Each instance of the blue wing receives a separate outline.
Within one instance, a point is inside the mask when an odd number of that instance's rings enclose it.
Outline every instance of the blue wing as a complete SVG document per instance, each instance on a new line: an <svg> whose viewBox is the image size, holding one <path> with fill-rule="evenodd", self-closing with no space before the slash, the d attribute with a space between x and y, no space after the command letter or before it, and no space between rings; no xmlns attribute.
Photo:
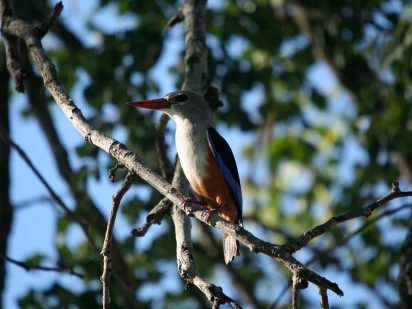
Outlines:
<svg viewBox="0 0 412 309"><path fill-rule="evenodd" d="M237 208L238 212L237 219L238 223L242 223L242 195L240 181L237 167L236 162L234 156L230 147L223 137L212 127L208 127L208 141L217 163L225 179L227 185L231 193Z"/></svg>

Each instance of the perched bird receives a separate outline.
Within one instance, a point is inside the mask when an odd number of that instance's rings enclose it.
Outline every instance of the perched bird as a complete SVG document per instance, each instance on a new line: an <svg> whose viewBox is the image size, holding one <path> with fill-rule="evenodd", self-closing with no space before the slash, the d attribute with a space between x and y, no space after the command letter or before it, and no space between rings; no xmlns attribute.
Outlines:
<svg viewBox="0 0 412 309"><path fill-rule="evenodd" d="M242 224L242 192L236 163L230 147L223 137L213 128L211 113L207 103L200 94L190 91L174 91L159 99L146 100L128 103L129 105L142 108L157 109L169 115L176 123L175 143L183 171L192 188L205 206L211 211L216 211L221 218L234 223ZM233 236L223 233L223 245L224 259L226 264L232 261L239 253L239 244Z"/></svg>

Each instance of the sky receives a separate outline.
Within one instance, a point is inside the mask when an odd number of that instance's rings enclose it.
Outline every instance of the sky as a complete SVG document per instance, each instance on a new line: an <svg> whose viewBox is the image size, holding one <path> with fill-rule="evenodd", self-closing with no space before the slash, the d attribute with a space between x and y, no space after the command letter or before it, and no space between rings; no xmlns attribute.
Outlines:
<svg viewBox="0 0 412 309"><path fill-rule="evenodd" d="M8 256L21 261L39 251L48 258L42 263L53 266L57 258L55 247L55 222L60 212L59 208L49 202L42 202L26 207L17 207L23 203L34 198L47 196L46 190L18 155L13 150L11 160L11 195L13 204L17 205L11 234ZM12 137L29 155L34 164L68 205L72 205L66 185L62 182L55 166L47 163L53 162L50 148L37 123L32 118L24 118L21 114L27 106L26 97L21 94L15 94L11 103L11 126ZM61 18L75 33L79 33L87 46L97 46L101 38L98 33L88 31L84 22L89 20L104 32L109 33L135 26L137 22L133 16L117 16L113 4L96 12L96 1L69 0L64 2L65 7ZM335 123L340 121L340 117L353 117L356 113L355 107L325 64L320 62L313 65L308 74L308 80L330 97L330 114L322 114L314 108L310 108L305 112L309 121L315 123L329 121ZM80 291L84 285L81 280L73 276L56 273L37 271L28 272L12 264L8 264L5 298L5 308L10 309L18 308L16 300L23 295L32 287L46 287L56 280L73 289ZM162 80L159 93L166 93L174 90L174 76L166 69L177 60L183 47L183 29L181 25L172 29L168 36L167 47L168 53L163 55L150 73L151 78ZM76 158L74 148L84 141L58 108L53 106L53 115L59 133L64 136L63 141L70 154L71 163L76 167L82 163ZM238 130L219 124L218 129L229 142L237 159L242 180L249 171L246 158L242 157L243 148L254 140L254 136L242 134L242 139ZM118 188L103 177L98 181L91 179L88 184L94 200L107 217L111 206L111 197ZM351 181L350 169L357 163L365 162L366 158L356 140L348 138L347 160L342 167L343 181ZM79 81L72 93L73 98L87 118L89 112L81 92L91 79L83 72L78 72ZM173 265L162 265L165 275L162 288L172 290L181 287L181 282ZM259 117L257 110L260 99L253 100L254 104L245 104L251 101L249 97L259 98L261 90L257 85L242 100L252 117ZM352 284L348 277L333 270L329 270L322 275L333 277L345 291ZM289 175L302 176L306 172L290 166L283 166L285 186L294 186ZM119 238L128 237L130 230L128 223L119 216L116 222L115 233ZM141 249L149 246L152 239L168 228L164 223L151 229L146 237ZM81 239L81 231L77 228L73 228L68 241L71 246L75 246ZM147 286L138 293L141 298L157 296L152 286ZM343 305L353 299L341 299L329 292L331 304ZM350 288L355 291L351 297L363 297L369 293L361 287ZM263 161L256 172L256 178L265 178L266 170ZM221 285L230 294L230 281L220 278L216 283ZM48 35L43 41L45 46L52 48L56 41ZM301 190L311 182L309 174L298 186L297 190ZM312 285L304 292L306 296L317 295L316 288ZM117 131L113 137L121 141L125 138L125 132ZM125 198L130 198L135 194L146 194L134 188ZM297 47L293 45L284 47L285 55ZM273 293L272 286L268 285L262 293ZM242 47L242 42L234 42L234 50ZM219 0L210 1L211 6L219 6ZM262 263L270 263L269 258L261 256ZM173 138L171 134L168 138L169 144L173 145ZM101 160L107 160L107 155L102 154ZM304 38L296 44L306 44ZM373 304L373 296L367 296ZM346 129L341 126L342 135ZM110 117L109 109L105 116ZM378 302L373 308L379 308ZM305 258L304 252L300 257ZM75 20L72 16L79 16Z"/></svg>

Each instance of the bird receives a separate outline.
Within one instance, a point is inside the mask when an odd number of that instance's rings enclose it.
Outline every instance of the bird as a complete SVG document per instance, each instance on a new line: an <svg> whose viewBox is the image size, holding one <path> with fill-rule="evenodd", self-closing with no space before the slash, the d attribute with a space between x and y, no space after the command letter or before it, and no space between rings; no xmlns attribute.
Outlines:
<svg viewBox="0 0 412 309"><path fill-rule="evenodd" d="M166 114L176 123L175 140L176 148L183 172L200 201L208 210L208 219L211 212L215 211L223 219L242 226L242 193L238 170L233 153L229 145L213 126L212 115L207 102L201 95L193 91L183 90L169 93L162 98L132 102L126 104L140 108L159 110ZM225 263L229 264L235 257L240 255L239 250L239 243L233 235L223 232L223 250Z"/></svg>

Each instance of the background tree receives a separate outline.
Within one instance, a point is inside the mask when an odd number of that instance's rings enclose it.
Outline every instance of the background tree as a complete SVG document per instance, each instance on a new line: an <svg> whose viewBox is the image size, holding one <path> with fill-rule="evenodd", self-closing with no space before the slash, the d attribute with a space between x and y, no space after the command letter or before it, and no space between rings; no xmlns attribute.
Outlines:
<svg viewBox="0 0 412 309"><path fill-rule="evenodd" d="M397 180L406 189L412 180L410 138L412 41L411 6L407 1L301 1L222 1L210 3L206 19L209 79L220 89L225 106L216 112L220 128L238 152L242 149L241 172L246 199L245 227L271 243L282 244L334 216L360 207L390 192L390 183ZM109 136L115 136L141 155L148 165L161 171L155 146L157 115L132 111L123 104L133 99L162 95L167 91L180 88L185 77L185 66L182 24L178 24L170 31L164 32L165 24L179 11L179 3L172 1L99 1L86 20L79 19L79 29L70 11L57 21L45 41L64 87L71 92L93 126ZM28 257L11 257L26 260L27 267L47 263L82 274L84 279L69 279L72 285L54 277L46 288L35 286L18 300L21 307L33 306L62 308L71 305L87 308L100 307L102 259L99 255L111 201L100 199L97 195L104 195L95 183L107 183L106 171L116 163L92 145L78 139L75 144L68 143L72 135L58 131L60 112L43 85L37 69L30 63L25 46L21 44L21 65L27 74L23 84L27 102L22 115L37 120L51 149L51 159L35 162L41 170L53 161L68 193L63 199L72 212L58 212L53 259L37 251ZM330 294L334 307L391 307L409 304L412 293L407 287L411 279L411 228L410 203L394 204L378 211L368 220L356 219L334 228L299 252L298 257L324 276L334 277L347 296L340 299ZM210 307L203 295L196 288L185 291L176 271L175 237L170 216L166 216L160 227L152 227L144 238L116 235L112 248L113 278L110 282L112 306L126 307ZM262 308L290 303L285 297L291 274L265 256L251 254L244 250L240 259L229 267L224 266L218 236L204 224L194 221L193 241L199 272L204 278L223 286L226 294L246 306ZM10 143L0 143L0 238L0 293L6 276L4 268L12 218L20 216L15 203L21 201L10 185ZM162 197L146 183L137 178L137 194L125 196L116 230L128 230L142 223L147 214ZM0 50L1 126L7 135L10 111L20 95L13 92L5 66L5 48ZM50 10L48 1L14 1L15 15L34 24L46 19ZM315 292L312 285L300 294L302 307L316 305ZM166 129L166 144L172 145L172 127ZM169 71L166 78L161 78L155 70ZM73 226L80 227L84 232L73 236ZM79 12L88 11L87 4L79 3ZM169 161L175 159L172 148L168 153ZM80 289L73 290L73 284L81 284ZM123 27L115 25L123 18ZM42 218L36 218L36 224L41 225ZM172 289L170 281L179 286Z"/></svg>

